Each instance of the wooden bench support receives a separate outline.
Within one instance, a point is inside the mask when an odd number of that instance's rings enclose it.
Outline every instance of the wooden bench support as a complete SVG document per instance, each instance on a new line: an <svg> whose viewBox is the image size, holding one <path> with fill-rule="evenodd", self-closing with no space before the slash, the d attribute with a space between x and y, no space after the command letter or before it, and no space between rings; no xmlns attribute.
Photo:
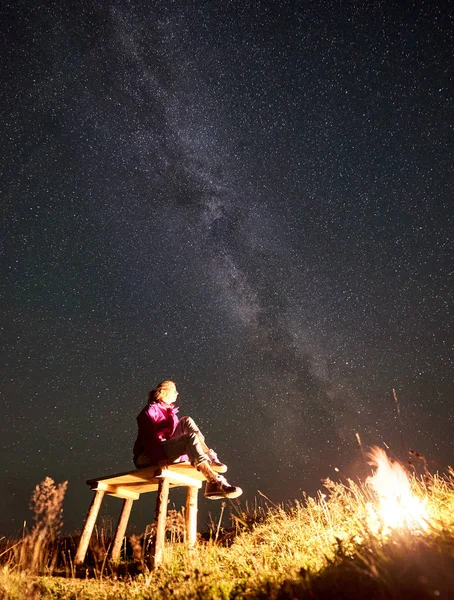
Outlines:
<svg viewBox="0 0 454 600"><path fill-rule="evenodd" d="M118 561L120 558L121 548L125 534L130 515L134 500L129 498L123 500L123 506L118 523L113 544L112 548L111 557L113 561Z"/></svg>
<svg viewBox="0 0 454 600"><path fill-rule="evenodd" d="M97 490L93 499L87 515L75 558L75 564L78 565L83 563L86 555L91 537L101 505L103 499L105 494L105 490Z"/></svg>
<svg viewBox="0 0 454 600"><path fill-rule="evenodd" d="M190 486L187 489L185 514L186 520L186 539L187 545L191 548L195 546L197 539L197 527L198 495L198 488Z"/></svg>
<svg viewBox="0 0 454 600"><path fill-rule="evenodd" d="M152 558L152 565L154 569L161 564L162 560L165 538L166 521L169 490L169 481L166 477L159 481L158 495L156 503L155 519L156 525L156 530Z"/></svg>

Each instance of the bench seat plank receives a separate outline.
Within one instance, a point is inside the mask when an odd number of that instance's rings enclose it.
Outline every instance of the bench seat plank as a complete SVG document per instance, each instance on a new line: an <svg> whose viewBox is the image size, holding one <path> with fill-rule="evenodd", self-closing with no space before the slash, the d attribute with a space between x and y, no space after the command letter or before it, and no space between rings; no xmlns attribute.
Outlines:
<svg viewBox="0 0 454 600"><path fill-rule="evenodd" d="M164 478L168 479L171 487L182 486L191 486L200 488L205 478L199 471L188 462L172 464L165 468L154 466L88 480L87 483L93 491L100 489L104 490L108 495L115 496L121 498L128 498L137 499L139 494L157 491L160 479Z"/></svg>

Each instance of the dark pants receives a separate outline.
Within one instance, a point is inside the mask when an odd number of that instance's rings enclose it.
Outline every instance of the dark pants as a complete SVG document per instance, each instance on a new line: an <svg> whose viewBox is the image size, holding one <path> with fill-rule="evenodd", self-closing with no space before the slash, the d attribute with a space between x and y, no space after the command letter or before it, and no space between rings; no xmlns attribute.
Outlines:
<svg viewBox="0 0 454 600"><path fill-rule="evenodd" d="M183 455L188 455L190 461L195 467L207 460L206 453L209 449L205 443L204 437L191 417L182 417L179 422L171 438L160 443L166 458L170 462L174 462ZM139 455L135 461L135 465L139 468L151 466L150 459L145 455Z"/></svg>

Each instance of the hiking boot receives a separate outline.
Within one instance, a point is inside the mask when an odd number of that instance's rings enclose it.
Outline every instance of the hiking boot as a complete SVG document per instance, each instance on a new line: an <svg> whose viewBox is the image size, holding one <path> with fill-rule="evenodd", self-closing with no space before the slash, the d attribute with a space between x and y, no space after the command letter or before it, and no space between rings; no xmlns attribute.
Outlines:
<svg viewBox="0 0 454 600"><path fill-rule="evenodd" d="M243 493L241 487L231 486L223 476L219 475L218 476L216 481L207 481L204 496L209 499L213 500L227 498L237 498Z"/></svg>
<svg viewBox="0 0 454 600"><path fill-rule="evenodd" d="M208 460L208 461L212 469L218 473L225 473L227 470L227 466L220 461L215 451L211 449L206 453Z"/></svg>

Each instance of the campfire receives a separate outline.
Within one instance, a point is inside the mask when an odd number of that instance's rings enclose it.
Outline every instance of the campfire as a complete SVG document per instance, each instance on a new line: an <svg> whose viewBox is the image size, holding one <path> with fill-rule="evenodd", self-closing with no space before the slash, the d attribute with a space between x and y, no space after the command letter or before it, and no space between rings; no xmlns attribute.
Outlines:
<svg viewBox="0 0 454 600"><path fill-rule="evenodd" d="M413 493L407 473L399 462L390 460L385 451L378 447L373 447L369 455L371 459L370 464L377 468L371 477L367 478L366 482L373 492L377 502L368 502L368 523L373 532L381 529L384 533L397 529L407 529L414 532L427 530L429 526L428 515L426 508L426 500L422 500Z"/></svg>

